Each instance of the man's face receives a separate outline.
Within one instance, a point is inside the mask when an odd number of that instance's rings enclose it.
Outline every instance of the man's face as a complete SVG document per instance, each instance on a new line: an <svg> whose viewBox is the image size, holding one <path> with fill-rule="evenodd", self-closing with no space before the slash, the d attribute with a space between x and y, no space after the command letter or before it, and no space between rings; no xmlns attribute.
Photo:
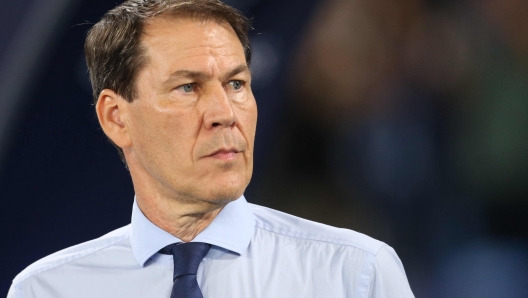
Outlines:
<svg viewBox="0 0 528 298"><path fill-rule="evenodd" d="M136 187L148 183L162 195L189 202L200 201L215 203L226 203L241 196L250 180L253 166L253 149L257 116L256 103L250 87L251 78L242 46L230 24L212 21L204 22L185 18L157 17L146 26L142 39L149 62L138 74L137 85L138 96L128 107L127 126L132 145L125 152Z"/></svg>

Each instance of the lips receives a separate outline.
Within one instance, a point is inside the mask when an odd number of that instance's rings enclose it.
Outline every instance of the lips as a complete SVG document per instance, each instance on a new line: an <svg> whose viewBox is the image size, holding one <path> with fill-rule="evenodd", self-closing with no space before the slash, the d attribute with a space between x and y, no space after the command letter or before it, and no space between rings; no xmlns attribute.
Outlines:
<svg viewBox="0 0 528 298"><path fill-rule="evenodd" d="M239 152L242 152L236 149L220 149L215 151L209 155L205 156L207 157L224 160L231 160L237 157L236 156Z"/></svg>

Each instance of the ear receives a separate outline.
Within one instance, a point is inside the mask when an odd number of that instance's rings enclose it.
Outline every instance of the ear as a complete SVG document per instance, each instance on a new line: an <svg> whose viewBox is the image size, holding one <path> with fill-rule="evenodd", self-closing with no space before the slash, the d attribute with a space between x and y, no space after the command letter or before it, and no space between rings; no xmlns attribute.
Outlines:
<svg viewBox="0 0 528 298"><path fill-rule="evenodd" d="M115 144L123 149L129 147L131 143L131 139L126 125L126 121L128 114L128 102L123 98L110 89L104 89L100 94L97 103L95 107L99 122L104 132Z"/></svg>

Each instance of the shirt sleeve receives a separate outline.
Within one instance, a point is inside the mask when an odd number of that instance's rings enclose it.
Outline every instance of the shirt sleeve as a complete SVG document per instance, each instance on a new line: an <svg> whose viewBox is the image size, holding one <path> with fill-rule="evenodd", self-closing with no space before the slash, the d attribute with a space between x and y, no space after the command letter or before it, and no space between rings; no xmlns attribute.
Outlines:
<svg viewBox="0 0 528 298"><path fill-rule="evenodd" d="M10 287L9 292L8 290L7 298L17 298L22 297L21 295L17 294L15 288L14 284L13 283Z"/></svg>
<svg viewBox="0 0 528 298"><path fill-rule="evenodd" d="M371 281L369 298L415 298L411 290L402 264L399 258L393 248L389 246L383 246L377 254Z"/></svg>

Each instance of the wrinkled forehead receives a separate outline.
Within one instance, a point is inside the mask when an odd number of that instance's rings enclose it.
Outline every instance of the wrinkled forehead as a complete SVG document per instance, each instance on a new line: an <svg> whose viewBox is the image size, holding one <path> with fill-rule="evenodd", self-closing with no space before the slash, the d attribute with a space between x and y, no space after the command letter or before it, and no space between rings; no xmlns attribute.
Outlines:
<svg viewBox="0 0 528 298"><path fill-rule="evenodd" d="M224 80L236 74L243 75L249 81L251 76L242 45L231 26L227 23L220 23L213 21L204 22L191 19L161 18L149 24L142 39L144 49L147 62L144 68L140 71L138 79L138 88L159 86L159 88L169 87L187 78L204 82L214 80Z"/></svg>

